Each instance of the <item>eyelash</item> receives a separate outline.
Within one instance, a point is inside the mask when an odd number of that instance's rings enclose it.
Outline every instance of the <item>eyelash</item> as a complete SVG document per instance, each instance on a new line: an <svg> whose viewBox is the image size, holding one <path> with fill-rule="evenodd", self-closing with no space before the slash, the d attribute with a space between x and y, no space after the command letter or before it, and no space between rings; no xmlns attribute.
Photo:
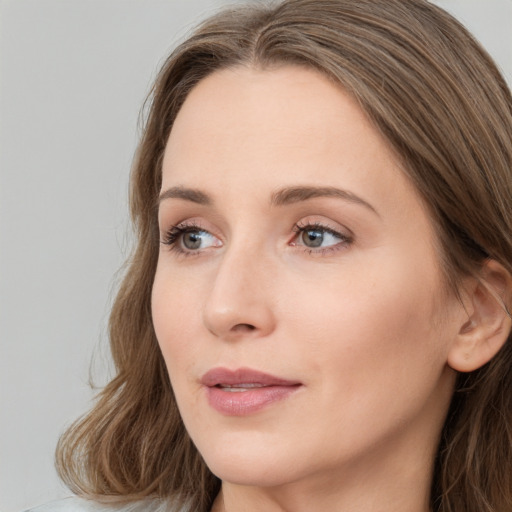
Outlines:
<svg viewBox="0 0 512 512"><path fill-rule="evenodd" d="M172 226L165 234L163 239L161 240L161 244L168 246L170 250L184 256L194 256L199 254L199 251L185 250L181 248L178 242L181 236L187 233L194 232L209 232L193 221Z"/></svg>
<svg viewBox="0 0 512 512"><path fill-rule="evenodd" d="M345 248L353 243L353 237L345 235L333 229L318 222L313 223L309 222L304 224L298 223L294 225L293 230L295 234L294 241L298 239L301 234L308 231L320 231L331 235L341 240L340 242L334 245L317 249L297 244L293 241L292 245L300 248L308 254L325 255ZM188 250L182 248L179 243L180 237L187 233L196 232L203 232L212 234L195 222L189 222L172 226L165 234L163 239L161 240L161 244L168 246L170 250L187 257L199 255L202 251Z"/></svg>

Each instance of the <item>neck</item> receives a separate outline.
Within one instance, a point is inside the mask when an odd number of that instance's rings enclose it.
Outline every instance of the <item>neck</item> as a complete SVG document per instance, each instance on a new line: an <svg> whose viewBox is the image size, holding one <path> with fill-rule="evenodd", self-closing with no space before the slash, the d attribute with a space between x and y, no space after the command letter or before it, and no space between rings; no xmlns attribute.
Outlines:
<svg viewBox="0 0 512 512"><path fill-rule="evenodd" d="M320 475L316 478L309 475L307 481L297 481L271 487L264 487L234 484L229 482L223 482L221 491L215 502L212 512L309 512L313 510L321 510L325 512L426 512L430 511L431 459L427 465L412 467L402 460L402 464L380 464L377 460L372 466L359 469L352 467L343 474L339 471L331 473L328 477Z"/></svg>

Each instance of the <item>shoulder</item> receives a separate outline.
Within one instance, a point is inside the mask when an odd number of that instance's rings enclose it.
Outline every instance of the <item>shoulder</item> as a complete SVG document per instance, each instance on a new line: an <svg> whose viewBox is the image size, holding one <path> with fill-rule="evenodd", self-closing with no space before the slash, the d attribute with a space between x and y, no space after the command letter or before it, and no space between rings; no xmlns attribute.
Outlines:
<svg viewBox="0 0 512 512"><path fill-rule="evenodd" d="M110 505L101 503L76 497L71 497L51 502L25 511L23 512L180 512L167 501L153 500L147 500L121 505Z"/></svg>

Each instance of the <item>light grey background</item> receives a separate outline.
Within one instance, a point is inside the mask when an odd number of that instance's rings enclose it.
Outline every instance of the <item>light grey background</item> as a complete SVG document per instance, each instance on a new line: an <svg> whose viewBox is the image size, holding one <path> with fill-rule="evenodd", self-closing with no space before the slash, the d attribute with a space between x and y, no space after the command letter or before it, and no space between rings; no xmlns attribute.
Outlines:
<svg viewBox="0 0 512 512"><path fill-rule="evenodd" d="M126 255L129 240L127 218L127 178L137 139L137 115L156 71L171 47L204 15L227 0L0 0L0 511L12 512L68 494L58 481L53 466L53 450L63 427L88 407L92 394L88 384L90 358L95 351L100 384L105 374L106 325L115 273ZM446 0L437 2L455 13L489 49L512 84L512 0Z"/></svg>

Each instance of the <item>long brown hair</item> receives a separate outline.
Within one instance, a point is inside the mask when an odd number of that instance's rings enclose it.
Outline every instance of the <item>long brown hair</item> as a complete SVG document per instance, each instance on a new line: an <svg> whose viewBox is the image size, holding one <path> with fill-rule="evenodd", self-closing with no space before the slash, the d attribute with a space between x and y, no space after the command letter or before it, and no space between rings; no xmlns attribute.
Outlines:
<svg viewBox="0 0 512 512"><path fill-rule="evenodd" d="M315 68L350 92L400 158L405 171L427 204L439 238L440 255L448 282L456 288L461 276L477 273L485 258L496 259L512 274L512 101L509 89L490 57L458 22L441 9L424 0L287 0L269 5L237 6L208 19L167 59L154 85L145 127L131 176L131 213L138 241L110 317L110 343L117 374L99 395L94 408L67 431L58 445L57 464L61 477L74 492L99 499L136 500L150 496L167 497L196 511L208 511L219 488L219 480L209 471L184 429L152 326L150 299L158 252L156 201L160 190L162 155L177 112L196 83L216 70L239 65L264 68L292 64ZM494 359L479 370L460 376L439 446L433 479L431 505L436 512L503 512L512 510L512 345L510 339Z"/></svg>

